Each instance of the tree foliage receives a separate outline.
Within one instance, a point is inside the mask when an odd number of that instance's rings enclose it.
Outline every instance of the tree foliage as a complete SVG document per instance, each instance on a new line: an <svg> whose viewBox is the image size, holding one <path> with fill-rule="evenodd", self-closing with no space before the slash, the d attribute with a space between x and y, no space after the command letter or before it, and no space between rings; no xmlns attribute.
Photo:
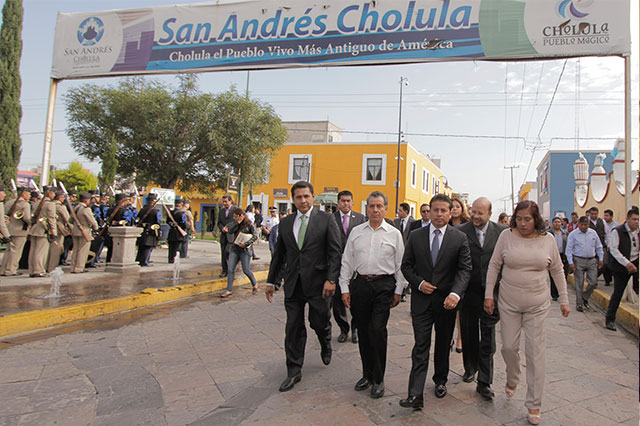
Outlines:
<svg viewBox="0 0 640 426"><path fill-rule="evenodd" d="M118 165L118 161L116 157L118 147L114 137L102 156L102 162L101 171L99 177L99 183L101 191L104 193L108 191L109 186L113 184L116 177Z"/></svg>
<svg viewBox="0 0 640 426"><path fill-rule="evenodd" d="M20 161L21 149L21 141L19 130L22 113L20 102L21 80L19 68L21 59L22 45L21 34L22 30L23 12L22 0L5 0L2 12L2 27L0 31L0 117L2 117L0 121L0 183L7 185L10 180L17 178L17 168Z"/></svg>
<svg viewBox="0 0 640 426"><path fill-rule="evenodd" d="M155 80L132 78L122 80L117 87L83 86L70 90L66 96L68 120L67 132L76 151L91 160L103 158L111 140L116 140L117 171L122 177L136 173L136 183L141 185L152 182L166 188L173 188L178 184L181 189L209 192L217 188L224 188L230 169L239 170L249 182L262 180L268 172L268 158L286 140L286 131L271 106L240 96L233 88L223 94L213 95L199 92L195 75L178 76L178 86L173 89Z"/></svg>
<svg viewBox="0 0 640 426"><path fill-rule="evenodd" d="M89 171L84 169L81 163L74 161L69 166L67 169L59 170L54 171L52 178L55 178L57 181L62 182L67 190L76 189L79 193L97 189L98 178Z"/></svg>

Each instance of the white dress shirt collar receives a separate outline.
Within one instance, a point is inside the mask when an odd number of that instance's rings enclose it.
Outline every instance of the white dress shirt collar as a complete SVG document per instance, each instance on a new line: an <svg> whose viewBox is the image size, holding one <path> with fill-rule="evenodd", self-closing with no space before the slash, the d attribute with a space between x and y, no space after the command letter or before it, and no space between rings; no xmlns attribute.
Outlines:
<svg viewBox="0 0 640 426"><path fill-rule="evenodd" d="M350 217L351 213L351 211L347 212L346 214L341 211L339 211L340 215L341 222L343 220L344 216L346 216Z"/></svg>
<svg viewBox="0 0 640 426"><path fill-rule="evenodd" d="M308 220L310 217L310 215L313 209L313 205L307 212L303 214L299 211L297 211L296 216L296 221L299 221L301 216L303 215L307 217Z"/></svg>

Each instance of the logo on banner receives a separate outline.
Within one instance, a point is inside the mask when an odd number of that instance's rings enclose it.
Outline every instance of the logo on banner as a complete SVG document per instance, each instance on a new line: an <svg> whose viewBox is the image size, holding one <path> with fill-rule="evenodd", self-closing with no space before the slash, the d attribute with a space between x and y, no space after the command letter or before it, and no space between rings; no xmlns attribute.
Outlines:
<svg viewBox="0 0 640 426"><path fill-rule="evenodd" d="M104 34L104 25L101 19L97 17L89 17L83 21L79 26L77 32L77 36L78 40L82 46L92 46L98 43L102 38Z"/></svg>
<svg viewBox="0 0 640 426"><path fill-rule="evenodd" d="M558 6L557 10L559 15L563 18L574 18L581 19L587 17L590 13L583 12L584 8L587 8L593 4L593 0L562 0Z"/></svg>

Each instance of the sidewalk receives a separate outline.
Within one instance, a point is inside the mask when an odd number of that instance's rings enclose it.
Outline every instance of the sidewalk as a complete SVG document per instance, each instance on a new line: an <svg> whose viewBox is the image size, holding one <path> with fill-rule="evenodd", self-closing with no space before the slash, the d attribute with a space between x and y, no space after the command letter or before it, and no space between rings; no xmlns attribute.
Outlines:
<svg viewBox="0 0 640 426"><path fill-rule="evenodd" d="M330 366L321 365L318 340L310 329L302 381L290 392L280 393L277 388L286 375L283 346L285 316L282 291L276 293L273 305L267 302L263 294L252 295L246 286L226 300L210 296L154 307L2 342L0 357L0 425L227 425L445 425L526 425L524 376L513 401L504 397L504 365L499 350L495 357L494 402L483 401L475 391L475 384L462 383L462 354L452 353L447 397L436 400L430 378L425 389L425 410L416 412L399 407L398 400L406 395L413 339L407 302L391 311L385 398L374 400L365 392L356 392L352 389L362 370L356 344L336 342L335 323L333 340L334 354ZM601 312L574 313L562 319L558 304L554 301L547 322L547 368L541 425L638 425L638 340L621 331L613 332L603 329Z"/></svg>

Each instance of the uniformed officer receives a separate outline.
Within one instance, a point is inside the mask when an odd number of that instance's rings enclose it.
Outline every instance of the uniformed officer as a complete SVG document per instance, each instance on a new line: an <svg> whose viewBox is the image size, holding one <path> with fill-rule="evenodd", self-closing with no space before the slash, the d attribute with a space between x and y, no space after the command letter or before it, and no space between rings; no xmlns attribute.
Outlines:
<svg viewBox="0 0 640 426"><path fill-rule="evenodd" d="M146 203L138 214L137 222L139 226L143 227L143 232L141 236L138 240L138 251L136 261L139 262L140 266L151 266L149 260L152 250L157 244L159 233L159 226L161 222L161 213L155 206L156 194L149 194L146 199Z"/></svg>
<svg viewBox="0 0 640 426"><path fill-rule="evenodd" d="M104 219L104 226L110 227L113 226L123 226L128 224L126 205L128 201L128 196L122 192L115 195L115 204L108 209ZM103 234L104 241L104 245L107 249L106 263L111 262L113 251L113 241L108 231Z"/></svg>
<svg viewBox="0 0 640 426"><path fill-rule="evenodd" d="M30 240L30 245L29 260L28 264L30 277L46 277L47 260L49 252L50 243L58 238L56 214L56 206L54 201L55 195L55 187L45 187L43 192L45 197L36 205L31 228L28 233Z"/></svg>
<svg viewBox="0 0 640 426"><path fill-rule="evenodd" d="M136 194L134 193L130 193L128 198L128 202L126 206L125 218L128 222L127 225L131 226L135 226L135 220L138 214L138 211L135 204Z"/></svg>
<svg viewBox="0 0 640 426"><path fill-rule="evenodd" d="M179 246L180 257L184 258L188 257L188 246L190 242L192 235L196 233L195 227L195 223L193 215L190 208L191 201L185 199L183 202L183 206L187 220L187 235L184 241Z"/></svg>
<svg viewBox="0 0 640 426"><path fill-rule="evenodd" d="M61 264L68 265L67 261L68 257L68 253L73 249L73 242L72 235L64 236L64 244L63 242L64 249L61 260ZM75 190L69 190L68 193L69 201L69 205L65 204L70 216L71 212L69 209L70 204L72 209L76 209L75 208L77 201L77 194Z"/></svg>
<svg viewBox="0 0 640 426"><path fill-rule="evenodd" d="M7 226L11 239L7 250L4 255L0 272L4 276L10 276L21 275L17 271L19 263L27 237L29 227L31 218L31 207L28 201L30 197L29 191L23 187L17 187L17 197L7 202L5 212L9 218L9 222ZM2 220L5 221L4 214ZM15 208L12 206L16 204Z"/></svg>
<svg viewBox="0 0 640 426"><path fill-rule="evenodd" d="M168 262L173 263L179 248L180 244L184 242L186 238L187 221L187 217L185 213L183 201L179 199L175 201L175 208L172 213L175 223L169 219L167 221L170 227L169 233L167 239L169 247L168 250ZM177 228L180 227L185 233L184 237Z"/></svg>
<svg viewBox="0 0 640 426"><path fill-rule="evenodd" d="M87 272L84 268L88 258L90 243L93 239L91 231L98 231L98 225L89 206L91 198L90 194L86 193L82 193L79 197L78 205L74 208L78 221L75 225L72 232L74 249L72 253L72 258L71 273L78 273ZM82 230L84 230L87 237L83 234Z"/></svg>
<svg viewBox="0 0 640 426"><path fill-rule="evenodd" d="M57 238L51 242L49 250L49 256L47 272L50 272L56 268L60 263L61 256L64 249L63 243L65 237L71 235L72 226L70 222L70 215L68 210L63 203L66 194L60 190L56 190L54 199L56 212Z"/></svg>
<svg viewBox="0 0 640 426"><path fill-rule="evenodd" d="M7 227L8 222L5 218L4 200L6 195L4 186L0 185L0 243L10 243L11 235Z"/></svg>

